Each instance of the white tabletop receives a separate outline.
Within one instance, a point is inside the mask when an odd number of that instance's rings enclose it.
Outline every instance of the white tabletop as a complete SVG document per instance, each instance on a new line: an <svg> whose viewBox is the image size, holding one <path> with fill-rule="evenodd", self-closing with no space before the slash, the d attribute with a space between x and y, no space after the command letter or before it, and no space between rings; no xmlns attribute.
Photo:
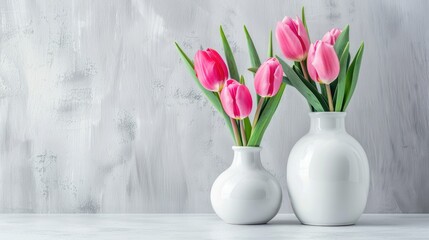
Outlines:
<svg viewBox="0 0 429 240"><path fill-rule="evenodd" d="M186 239L221 239L225 240L232 239L236 240L241 239L384 239L429 239L429 214L406 214L363 215L357 225L338 227L318 227L301 225L293 214L281 214L265 225L230 225L222 222L216 215L208 214L109 214L87 215L77 214L73 215L1 214L0 219L0 239L29 239L33 240L46 239L72 239L76 240L83 239L173 239L177 240Z"/></svg>

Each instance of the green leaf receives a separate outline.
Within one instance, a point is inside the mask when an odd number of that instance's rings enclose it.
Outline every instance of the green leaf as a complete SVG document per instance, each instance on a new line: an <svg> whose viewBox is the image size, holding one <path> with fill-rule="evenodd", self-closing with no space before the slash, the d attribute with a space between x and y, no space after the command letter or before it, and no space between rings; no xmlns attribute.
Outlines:
<svg viewBox="0 0 429 240"><path fill-rule="evenodd" d="M338 37L335 43L334 48L339 59L344 51L344 49L349 41L349 25L346 25L342 32Z"/></svg>
<svg viewBox="0 0 429 240"><path fill-rule="evenodd" d="M320 112L329 111L329 106L318 91L316 87L312 85L309 81L302 78L286 63L280 58L281 57L276 56L283 68L284 73L291 82L296 89L306 98L309 103L316 111Z"/></svg>
<svg viewBox="0 0 429 240"><path fill-rule="evenodd" d="M338 57L339 61L340 61L345 48L349 41L349 25L346 25L339 36L338 37L335 43L334 48ZM338 95L337 90L338 78L329 85L332 93L334 94L333 102L335 107L336 103L336 96ZM322 88L322 93L325 97L327 96L325 88ZM349 64L347 62L346 69L347 69Z"/></svg>
<svg viewBox="0 0 429 240"><path fill-rule="evenodd" d="M334 79L333 83L332 81L330 85L331 93L335 93L337 88L338 80L337 78L335 81ZM348 68L347 66L346 69Z"/></svg>
<svg viewBox="0 0 429 240"><path fill-rule="evenodd" d="M235 139L234 135L229 116L227 115L223 109L222 105L219 98L217 94L207 90L203 87L198 79L194 70L194 64L186 54L180 47L176 42L175 44L177 49L189 72L192 76L195 82L203 93L204 93L211 103L212 103L216 110L220 112L224 118L227 125L233 138L234 139Z"/></svg>
<svg viewBox="0 0 429 240"><path fill-rule="evenodd" d="M245 25L244 27L244 31L245 33L248 46L249 53L251 61L251 66L257 68L261 65L261 62L254 44L252 39Z"/></svg>
<svg viewBox="0 0 429 240"><path fill-rule="evenodd" d="M346 83L347 60L349 53L349 43L347 43L341 56L340 61L340 72L339 72L337 88L334 95L335 97L335 111L340 112L342 111L343 104L345 91Z"/></svg>
<svg viewBox="0 0 429 240"><path fill-rule="evenodd" d="M285 76L284 75L282 81L288 85L293 86L291 81L290 80L290 79Z"/></svg>
<svg viewBox="0 0 429 240"><path fill-rule="evenodd" d="M347 61L347 68L350 64L350 60L351 58L350 53L349 53Z"/></svg>
<svg viewBox="0 0 429 240"><path fill-rule="evenodd" d="M282 83L278 92L276 95L268 99L263 111L261 114L257 123L248 142L248 146L259 146L260 144L266 129L268 126L279 104L285 89L286 85L286 84Z"/></svg>
<svg viewBox="0 0 429 240"><path fill-rule="evenodd" d="M338 91L335 91L333 95L332 101L333 100L334 109L335 109L337 96L338 95ZM331 89L331 94L332 92L332 87ZM331 87L330 84L329 86ZM326 89L326 87L324 88ZM336 90L338 90L337 88ZM326 90L324 91L326 92Z"/></svg>
<svg viewBox="0 0 429 240"><path fill-rule="evenodd" d="M309 32L306 21L305 10L303 5L301 13L302 17L302 21L305 28L306 29L309 40L310 42L310 37Z"/></svg>
<svg viewBox="0 0 429 240"><path fill-rule="evenodd" d="M245 80L243 75L241 75L240 78L239 82L241 83L239 84L244 84L245 86Z"/></svg>
<svg viewBox="0 0 429 240"><path fill-rule="evenodd" d="M294 70L298 69L301 74L302 74L302 68L300 62L295 61L293 65Z"/></svg>
<svg viewBox="0 0 429 240"><path fill-rule="evenodd" d="M251 123L249 117L246 117L244 120L245 133L246 135L247 140L249 140L251 136L252 130L252 129Z"/></svg>
<svg viewBox="0 0 429 240"><path fill-rule="evenodd" d="M254 68L259 68L259 67L261 64L261 62L256 49L253 41L246 27L247 26L244 26L244 30L247 42L249 54L251 62L251 66ZM260 97L260 96L256 94L257 103L259 101Z"/></svg>
<svg viewBox="0 0 429 240"><path fill-rule="evenodd" d="M274 56L273 51L272 35L272 31L271 29L269 36L269 41L268 50L268 54L267 54L269 58L272 58Z"/></svg>
<svg viewBox="0 0 429 240"><path fill-rule="evenodd" d="M348 70L346 79L347 79L345 96L344 105L341 111L345 111L350 101L355 89L357 82L359 74L362 59L364 50L364 43L362 42Z"/></svg>
<svg viewBox="0 0 429 240"><path fill-rule="evenodd" d="M249 71L253 73L256 73L258 69L259 68L250 67L252 68L248 68L248 72Z"/></svg>
<svg viewBox="0 0 429 240"><path fill-rule="evenodd" d="M223 30L222 26L220 26L220 34L221 36L224 49L225 55L226 58L230 76L232 79L239 80L239 75L235 60L230 46L226 37Z"/></svg>
<svg viewBox="0 0 429 240"><path fill-rule="evenodd" d="M304 76L302 71L302 67L300 62L295 61L293 66L292 67L293 69L301 78L302 79L306 80ZM308 81L312 84L310 85L313 85L317 90L317 87L315 82L311 80ZM310 109L313 113L314 112L314 108L312 107L310 103L309 104ZM304 64L305 66L305 63Z"/></svg>
<svg viewBox="0 0 429 240"><path fill-rule="evenodd" d="M301 12L302 21L307 33L308 38L311 43L311 41L310 36L307 23L306 20L305 9L303 5ZM309 79L310 83L317 89L317 87L316 82L312 81L310 80L312 79ZM310 109L313 113L314 109L310 104ZM301 66L298 68L301 69L301 73L302 71ZM299 61L298 64L300 65Z"/></svg>

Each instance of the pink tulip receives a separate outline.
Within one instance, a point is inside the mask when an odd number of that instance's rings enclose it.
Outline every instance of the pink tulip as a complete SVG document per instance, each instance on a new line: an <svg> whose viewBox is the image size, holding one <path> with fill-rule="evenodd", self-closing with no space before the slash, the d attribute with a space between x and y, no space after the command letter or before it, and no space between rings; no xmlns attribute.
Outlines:
<svg viewBox="0 0 429 240"><path fill-rule="evenodd" d="M328 43L332 45L336 44L335 43L342 31L341 30L337 28L334 28L328 32L323 36L322 41Z"/></svg>
<svg viewBox="0 0 429 240"><path fill-rule="evenodd" d="M271 97L277 94L278 91L282 82L283 75L283 71L282 67L276 58L270 58L261 65L256 73L254 83L256 93L262 97Z"/></svg>
<svg viewBox="0 0 429 240"><path fill-rule="evenodd" d="M197 77L204 88L210 91L216 92L220 92L222 89L226 80L228 79L228 70L225 63L219 53L213 49L208 48L208 49L204 51L200 50L195 54L194 67Z"/></svg>
<svg viewBox="0 0 429 240"><path fill-rule="evenodd" d="M276 33L276 37L282 51L285 57L291 60L296 61L300 61L304 60L307 56L308 51L310 43L308 35L306 29L303 24L301 20L297 17L293 19L289 17L285 17L282 22L277 22Z"/></svg>
<svg viewBox="0 0 429 240"><path fill-rule="evenodd" d="M252 108L252 98L250 93L248 89L245 85L241 84L234 79L227 80L224 88L222 91L220 96L223 108L227 114L229 116L234 119L243 119L249 116Z"/></svg>
<svg viewBox="0 0 429 240"><path fill-rule="evenodd" d="M319 40L315 43L310 45L307 62L307 66L308 72L310 76L314 81L319 82L326 84L329 84L337 78L339 73L340 69L339 61L333 46L330 44Z"/></svg>

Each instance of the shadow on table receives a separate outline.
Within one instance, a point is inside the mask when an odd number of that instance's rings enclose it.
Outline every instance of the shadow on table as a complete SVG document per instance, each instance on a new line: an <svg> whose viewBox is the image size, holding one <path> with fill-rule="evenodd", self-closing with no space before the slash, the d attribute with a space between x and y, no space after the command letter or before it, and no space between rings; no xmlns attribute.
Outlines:
<svg viewBox="0 0 429 240"><path fill-rule="evenodd" d="M292 219L279 219L277 220L275 219L266 224L269 225L295 225L293 226L299 225L303 225L298 221L300 220ZM305 226L304 224L303 226Z"/></svg>
<svg viewBox="0 0 429 240"><path fill-rule="evenodd" d="M297 226L302 225L300 226L319 227L340 227L338 228L345 227L375 227L390 226L394 226L399 224L389 221L382 221L378 219L374 219L368 220L369 219L359 220L356 224L352 225L334 226L316 226L301 224L302 223L298 221L300 220L290 219L279 219L277 220L275 219L271 221L266 225L282 225Z"/></svg>

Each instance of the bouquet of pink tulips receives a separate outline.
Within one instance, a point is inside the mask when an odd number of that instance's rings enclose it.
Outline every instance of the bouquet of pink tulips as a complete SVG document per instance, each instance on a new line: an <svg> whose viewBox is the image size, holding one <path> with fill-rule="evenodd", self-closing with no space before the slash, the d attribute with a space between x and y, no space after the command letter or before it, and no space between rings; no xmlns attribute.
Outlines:
<svg viewBox="0 0 429 240"><path fill-rule="evenodd" d="M257 53L253 42L245 26L244 28L245 34L247 39L252 67L257 68L254 81L254 86L257 94L256 98L258 102L252 125L249 119L253 104L252 97L249 90L246 85L244 77L239 75L235 60L232 51L221 26L220 32L227 62L227 66L217 51L209 48L205 51L201 50L196 53L193 61L187 56L176 42L176 46L189 71L194 78L196 83L215 107L224 117L237 146L259 146L265 131L279 103L284 91L286 85L283 81L283 73L282 66L276 58L273 58L272 41L272 34L270 33L269 41L268 60L261 64L260 58Z"/></svg>
<svg viewBox="0 0 429 240"><path fill-rule="evenodd" d="M249 116L252 109L252 97L245 83L244 77L239 73L229 44L221 27L220 32L227 62L226 64L218 52L212 49L197 51L193 62L176 43L176 46L181 56L198 85L215 107L223 115L237 146L258 146L283 94L286 84L293 86L306 98L312 111L320 112L329 111L345 111L353 94L357 81L364 48L363 42L350 64L349 41L349 26L345 27L342 31L335 28L324 35L322 39L310 44L310 40L303 7L302 12L302 19L286 17L276 26L276 36L281 50L285 57L295 62L292 67L279 57L273 58L272 37L272 32L269 37L268 59L262 64L253 42L245 26L244 28L252 67L247 70L254 73L254 86L257 94L256 98L257 104L253 124L250 123Z"/></svg>
<svg viewBox="0 0 429 240"><path fill-rule="evenodd" d="M364 48L364 44L362 43L350 64L349 41L349 25L342 30L335 28L325 34L322 39L310 44L309 36L305 18L304 8L302 8L302 21L297 17L294 19L287 17L277 24L276 31L276 36L281 50L285 57L295 62L292 68L277 56L277 57L283 68L286 76L284 81L298 90L307 100L310 106L311 111L321 112L328 111L334 111L341 112L346 110L355 89L358 78ZM249 70L256 71L254 68Z"/></svg>

